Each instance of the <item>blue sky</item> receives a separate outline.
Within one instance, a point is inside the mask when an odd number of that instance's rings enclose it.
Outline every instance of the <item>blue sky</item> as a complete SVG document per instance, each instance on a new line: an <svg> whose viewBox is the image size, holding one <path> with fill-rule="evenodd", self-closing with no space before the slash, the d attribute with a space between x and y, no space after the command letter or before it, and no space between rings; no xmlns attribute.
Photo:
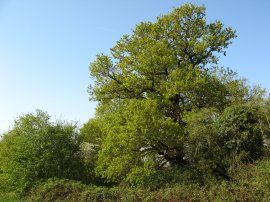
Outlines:
<svg viewBox="0 0 270 202"><path fill-rule="evenodd" d="M154 21L156 16L170 12L173 8L188 2L206 6L207 18L209 22L220 19L226 26L230 26L237 30L238 37L228 49L226 58L220 58L220 65L234 69L242 76L248 78L251 84L260 84L269 91L270 87L270 43L269 39L270 33L270 0L249 1L245 0L208 1L160 0L116 0L112 1L106 0L38 0L0 0L0 105L0 133L7 130L12 124L14 119L20 115L40 109L47 111L54 118L58 118L70 121L78 121L82 124L94 115L95 103L88 101L87 87L90 82L88 67L90 62L95 59L95 55L102 52L106 53L123 34L129 34L136 24L142 21Z"/></svg>

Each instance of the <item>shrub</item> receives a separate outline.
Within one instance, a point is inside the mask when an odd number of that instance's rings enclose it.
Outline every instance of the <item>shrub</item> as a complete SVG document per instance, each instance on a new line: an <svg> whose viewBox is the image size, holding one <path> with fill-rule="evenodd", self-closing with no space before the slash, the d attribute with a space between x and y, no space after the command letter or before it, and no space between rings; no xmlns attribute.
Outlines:
<svg viewBox="0 0 270 202"><path fill-rule="evenodd" d="M85 190L87 186L78 181L64 179L52 178L40 183L37 186L31 190L31 197L30 195L31 200L38 201L54 201L58 200L69 201L76 201L80 200L81 196L81 193Z"/></svg>

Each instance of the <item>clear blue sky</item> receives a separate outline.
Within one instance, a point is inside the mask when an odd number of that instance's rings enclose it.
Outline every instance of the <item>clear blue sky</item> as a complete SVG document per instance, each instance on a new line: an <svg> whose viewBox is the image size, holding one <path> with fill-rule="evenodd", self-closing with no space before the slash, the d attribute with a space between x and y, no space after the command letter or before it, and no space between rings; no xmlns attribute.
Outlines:
<svg viewBox="0 0 270 202"><path fill-rule="evenodd" d="M33 111L38 108L46 111L53 117L69 120L78 121L82 124L94 115L95 103L88 101L87 87L90 82L88 67L90 62L94 60L96 54L101 52L106 53L123 34L130 33L132 28L141 21L154 21L157 15L169 13L173 8L188 2L207 6L207 17L210 22L219 19L226 25L235 28L238 36L227 51L227 57L220 60L221 65L236 70L240 75L249 79L251 84L260 84L268 90L270 89L270 44L269 40L270 32L270 0L227 0L219 1L211 0L207 1L161 0L76 0L0 0L0 123L0 133L8 129L15 118L22 114Z"/></svg>

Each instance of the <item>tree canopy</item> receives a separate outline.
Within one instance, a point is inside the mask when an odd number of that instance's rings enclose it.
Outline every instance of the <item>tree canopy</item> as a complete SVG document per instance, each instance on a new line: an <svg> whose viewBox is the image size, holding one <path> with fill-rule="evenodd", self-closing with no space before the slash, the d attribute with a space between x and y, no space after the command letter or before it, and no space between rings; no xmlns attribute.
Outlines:
<svg viewBox="0 0 270 202"><path fill-rule="evenodd" d="M226 54L225 50L236 35L232 28L227 28L219 21L207 24L205 14L205 8L191 4L187 4L177 8L170 14L158 17L155 23L147 22L143 22L136 26L131 36L124 35L111 50L111 56L101 54L97 56L96 61L91 64L91 75L95 80L95 86L90 86L89 91L93 99L103 103L118 99L168 99L173 107L180 104L175 110L174 118L178 119L179 112L192 106L203 107L207 105L223 104L223 100L215 100L219 98L224 99L227 93L223 86L220 82L218 76L214 77L213 74L218 71L215 67L218 61L218 53Z"/></svg>

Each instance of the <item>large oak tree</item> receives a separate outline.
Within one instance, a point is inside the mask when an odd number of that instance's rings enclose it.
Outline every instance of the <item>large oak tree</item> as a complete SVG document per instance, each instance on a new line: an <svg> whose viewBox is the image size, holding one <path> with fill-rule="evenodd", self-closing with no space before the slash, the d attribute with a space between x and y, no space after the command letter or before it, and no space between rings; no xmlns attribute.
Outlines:
<svg viewBox="0 0 270 202"><path fill-rule="evenodd" d="M219 20L207 24L204 7L191 4L186 4L178 8L175 8L170 14L159 16L155 22L143 22L137 25L130 35L124 35L111 50L111 55L98 54L94 62L90 63L90 71L95 83L88 88L92 100L98 101L97 117L103 120L103 139L99 157L97 171L102 176L113 181L119 181L123 180L130 181L140 181L146 176L150 175L165 166L174 165L182 167L193 162L188 153L188 133L186 127L185 115L192 111L207 108L214 108L219 112L231 103L245 98L245 86L235 77L235 73L230 70L218 67L218 60L220 55L226 55L225 50L236 36L235 31L229 27L225 27Z"/></svg>

